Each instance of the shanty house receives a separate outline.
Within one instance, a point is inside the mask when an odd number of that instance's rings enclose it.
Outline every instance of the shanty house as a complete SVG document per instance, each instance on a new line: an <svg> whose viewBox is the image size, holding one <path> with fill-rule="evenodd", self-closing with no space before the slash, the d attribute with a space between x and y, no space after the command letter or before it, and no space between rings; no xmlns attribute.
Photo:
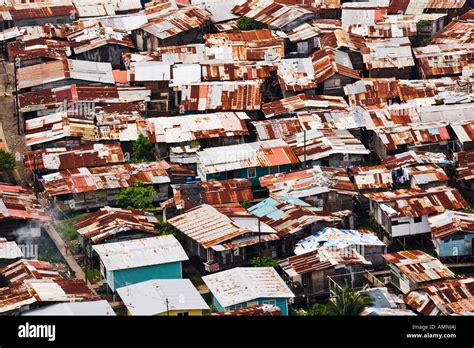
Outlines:
<svg viewBox="0 0 474 348"><path fill-rule="evenodd" d="M444 213L427 218L430 225L433 243L439 257L455 257L474 256L474 214L465 213L456 211L446 210Z"/></svg>
<svg viewBox="0 0 474 348"><path fill-rule="evenodd" d="M424 286L417 290L411 292L404 296L405 303L421 315L428 316L445 316L454 315L458 316L467 315L472 316L474 313L474 309L472 304L474 300L474 278L470 277L451 280L442 281L428 286Z"/></svg>
<svg viewBox="0 0 474 348"><path fill-rule="evenodd" d="M307 236L311 233L319 230L324 227L344 225L352 227L353 223L351 210L333 212L322 211L299 199L290 195L272 195L270 197L255 205L249 208L248 211L275 230L280 239L277 250L279 258L286 257L293 254L294 247L297 241Z"/></svg>
<svg viewBox="0 0 474 348"><path fill-rule="evenodd" d="M353 206L353 198L358 194L353 184L350 180L346 170L343 168L338 168L315 166L310 168L301 170L264 176L260 178L260 182L261 186L267 188L271 194L278 196L283 195L291 196L302 200L324 211L334 212L344 210L352 210Z"/></svg>
<svg viewBox="0 0 474 348"><path fill-rule="evenodd" d="M134 47L133 43L126 31L116 28L107 27L99 23L86 27L69 34L67 38L77 59L96 62L111 62L112 68L117 69L122 67L122 54Z"/></svg>
<svg viewBox="0 0 474 348"><path fill-rule="evenodd" d="M279 238L275 230L262 221L247 213L244 208L239 205L224 205L217 208L207 204L203 204L167 221L184 235L186 248L193 254L203 260L206 271L211 272L223 269L250 264L251 259L259 256L276 257L276 242Z"/></svg>
<svg viewBox="0 0 474 348"><path fill-rule="evenodd" d="M134 210L117 208L106 206L96 211L85 215L73 224L82 240L89 240L93 244L98 244L104 242L111 242L118 241L122 239L134 239L142 237L146 237L146 234L158 234L157 226L158 222L157 218L151 213L140 210L132 209Z"/></svg>
<svg viewBox="0 0 474 348"><path fill-rule="evenodd" d="M259 188L259 177L273 173L280 173L289 171L299 161L289 146L282 139L274 139L265 141L222 147L207 148L197 153L198 157L197 171L198 175L204 182L213 179L220 180L238 178L245 178L250 180L252 187Z"/></svg>
<svg viewBox="0 0 474 348"><path fill-rule="evenodd" d="M265 304L276 305L280 310L283 316L287 316L289 311L288 302L295 296L273 267L240 267L201 277L209 289L213 297L212 302L214 310L221 312L242 308L246 308L258 304Z"/></svg>
<svg viewBox="0 0 474 348"><path fill-rule="evenodd" d="M279 262L279 265L286 274L292 287L295 288L295 294L301 296L308 297L328 295L330 291L329 277L335 281L337 285L341 286L358 287L362 286L364 281L364 267L371 264L354 249L350 247L342 250L324 247L319 249L299 255L292 256Z"/></svg>
<svg viewBox="0 0 474 348"><path fill-rule="evenodd" d="M460 192L456 189L445 187L435 187L428 189L401 189L390 191L364 194L369 199L370 209L370 214L387 234L392 238L423 234L431 232L428 220L429 216L438 214L448 210L454 210L465 209L467 205Z"/></svg>
<svg viewBox="0 0 474 348"><path fill-rule="evenodd" d="M297 256L312 251L322 248L344 249L349 247L353 248L362 256L371 263L374 268L377 268L385 264L382 254L386 253L386 246L373 232L366 230L345 230L327 227L315 233L310 236L299 241L296 245L294 252Z"/></svg>
<svg viewBox="0 0 474 348"><path fill-rule="evenodd" d="M189 279L153 279L146 281L118 288L117 292L123 302L127 308L129 315L139 315L144 316L148 315L167 316L200 316L204 310L209 310L209 307Z"/></svg>
<svg viewBox="0 0 474 348"><path fill-rule="evenodd" d="M406 294L423 286L430 285L437 282L455 277L454 273L452 272L436 258L419 250L408 250L384 255L391 271L391 275L390 279L392 284L404 294Z"/></svg>
<svg viewBox="0 0 474 348"><path fill-rule="evenodd" d="M171 235L160 236L138 239L134 240L96 245L92 247L94 251L100 258L100 263L101 275L106 281L110 289L114 292L119 288L129 285L153 279L182 279L182 262L188 260L186 253L175 237Z"/></svg>
<svg viewBox="0 0 474 348"><path fill-rule="evenodd" d="M466 199L471 202L474 202L474 151L465 151L463 152L455 153L455 157L459 165L458 170L457 168L458 174L456 180L459 186L460 190Z"/></svg>
<svg viewBox="0 0 474 348"><path fill-rule="evenodd" d="M84 167L67 170L63 170L55 173L44 175L40 180L45 191L48 196L53 199L57 207L63 211L77 211L101 207L109 205L113 206L116 205L116 196L122 189L133 186L139 182L145 185L152 185L156 192L151 198L153 202L163 201L167 199L170 179L168 172L169 166L166 162L148 162L146 163L134 163L101 167L86 168Z"/></svg>

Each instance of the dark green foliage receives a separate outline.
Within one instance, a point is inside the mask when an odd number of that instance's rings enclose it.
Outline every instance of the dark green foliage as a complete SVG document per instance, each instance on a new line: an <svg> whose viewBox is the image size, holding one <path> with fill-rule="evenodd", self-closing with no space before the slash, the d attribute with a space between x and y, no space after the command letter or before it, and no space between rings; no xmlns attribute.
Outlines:
<svg viewBox="0 0 474 348"><path fill-rule="evenodd" d="M251 18L247 17L244 16L237 21L237 26L239 30L252 30L261 28L261 26L258 22Z"/></svg>
<svg viewBox="0 0 474 348"><path fill-rule="evenodd" d="M270 257L253 257L250 262L252 266L257 267L276 267L278 264L277 260L274 259Z"/></svg>
<svg viewBox="0 0 474 348"><path fill-rule="evenodd" d="M150 143L148 139L141 133L138 137L136 142L134 143L131 158L131 162L147 162L156 160L155 155L155 150L154 145Z"/></svg>
<svg viewBox="0 0 474 348"><path fill-rule="evenodd" d="M141 182L137 182L135 186L129 187L122 190L117 196L117 203L120 207L128 209L140 209L144 210L153 208L152 199L156 192L152 186L146 186Z"/></svg>
<svg viewBox="0 0 474 348"><path fill-rule="evenodd" d="M2 150L0 150L0 171L10 171L14 169L16 164L15 158L13 155Z"/></svg>

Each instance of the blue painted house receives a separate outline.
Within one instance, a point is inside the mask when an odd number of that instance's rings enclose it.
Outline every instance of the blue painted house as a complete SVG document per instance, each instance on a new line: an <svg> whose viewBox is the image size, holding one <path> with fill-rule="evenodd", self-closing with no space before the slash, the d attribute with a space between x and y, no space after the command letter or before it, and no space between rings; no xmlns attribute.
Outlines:
<svg viewBox="0 0 474 348"><path fill-rule="evenodd" d="M289 299L295 296L273 267L239 267L205 276L202 279L208 287L213 297L212 304L216 311L221 312L248 307L259 304L269 304L278 306L283 316L288 314L288 305Z"/></svg>
<svg viewBox="0 0 474 348"><path fill-rule="evenodd" d="M258 142L227 146L208 148L198 152L197 174L203 181L216 180L222 180L238 178L249 179L253 188L260 186L259 178L269 174L275 174L289 171L299 162L296 156L286 142L281 139L272 139Z"/></svg>
<svg viewBox="0 0 474 348"><path fill-rule="evenodd" d="M428 221L431 229L432 239L437 253L439 257L451 257L474 256L474 214L467 213L449 210L446 210L444 213L428 217Z"/></svg>
<svg viewBox="0 0 474 348"><path fill-rule="evenodd" d="M176 238L172 235L165 235L159 236L93 246L93 250L98 254L100 259L101 275L107 282L111 290L115 292L117 288L153 279L182 279L182 261L188 260L186 253Z"/></svg>

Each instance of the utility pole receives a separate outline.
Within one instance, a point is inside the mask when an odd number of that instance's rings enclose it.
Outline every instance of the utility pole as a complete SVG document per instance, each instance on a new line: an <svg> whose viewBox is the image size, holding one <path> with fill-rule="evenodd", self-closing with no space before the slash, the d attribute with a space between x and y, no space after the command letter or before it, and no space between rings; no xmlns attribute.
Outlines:
<svg viewBox="0 0 474 348"><path fill-rule="evenodd" d="M86 286L88 281L87 272L87 255L86 240L84 236L83 238L83 250L84 256L85 274L85 278Z"/></svg>
<svg viewBox="0 0 474 348"><path fill-rule="evenodd" d="M302 168L306 169L306 130L303 130L304 136L304 167Z"/></svg>
<svg viewBox="0 0 474 348"><path fill-rule="evenodd" d="M167 297L166 300L166 304L167 312L167 316L171 315L169 313L169 301Z"/></svg>
<svg viewBox="0 0 474 348"><path fill-rule="evenodd" d="M257 217L258 221L258 232L259 244L258 242L259 246L259 255L261 261L262 259L262 255L261 238L261 224L260 217Z"/></svg>

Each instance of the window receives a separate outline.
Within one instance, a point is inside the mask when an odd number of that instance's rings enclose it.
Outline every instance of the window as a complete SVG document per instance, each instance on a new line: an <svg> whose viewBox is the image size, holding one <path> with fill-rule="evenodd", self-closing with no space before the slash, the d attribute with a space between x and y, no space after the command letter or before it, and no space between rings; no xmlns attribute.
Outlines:
<svg viewBox="0 0 474 348"><path fill-rule="evenodd" d="M250 178L256 178L256 168L248 168L247 171L247 177Z"/></svg>
<svg viewBox="0 0 474 348"><path fill-rule="evenodd" d="M261 302L263 303L262 304L276 305L276 300L265 300Z"/></svg>
<svg viewBox="0 0 474 348"><path fill-rule="evenodd" d="M419 223L422 222L422 217L421 216L419 217L415 217L414 220L415 223Z"/></svg>
<svg viewBox="0 0 474 348"><path fill-rule="evenodd" d="M179 312L178 311L177 316L189 316L189 312Z"/></svg>
<svg viewBox="0 0 474 348"><path fill-rule="evenodd" d="M269 168L269 174L274 174L279 173L279 166L273 166Z"/></svg>

